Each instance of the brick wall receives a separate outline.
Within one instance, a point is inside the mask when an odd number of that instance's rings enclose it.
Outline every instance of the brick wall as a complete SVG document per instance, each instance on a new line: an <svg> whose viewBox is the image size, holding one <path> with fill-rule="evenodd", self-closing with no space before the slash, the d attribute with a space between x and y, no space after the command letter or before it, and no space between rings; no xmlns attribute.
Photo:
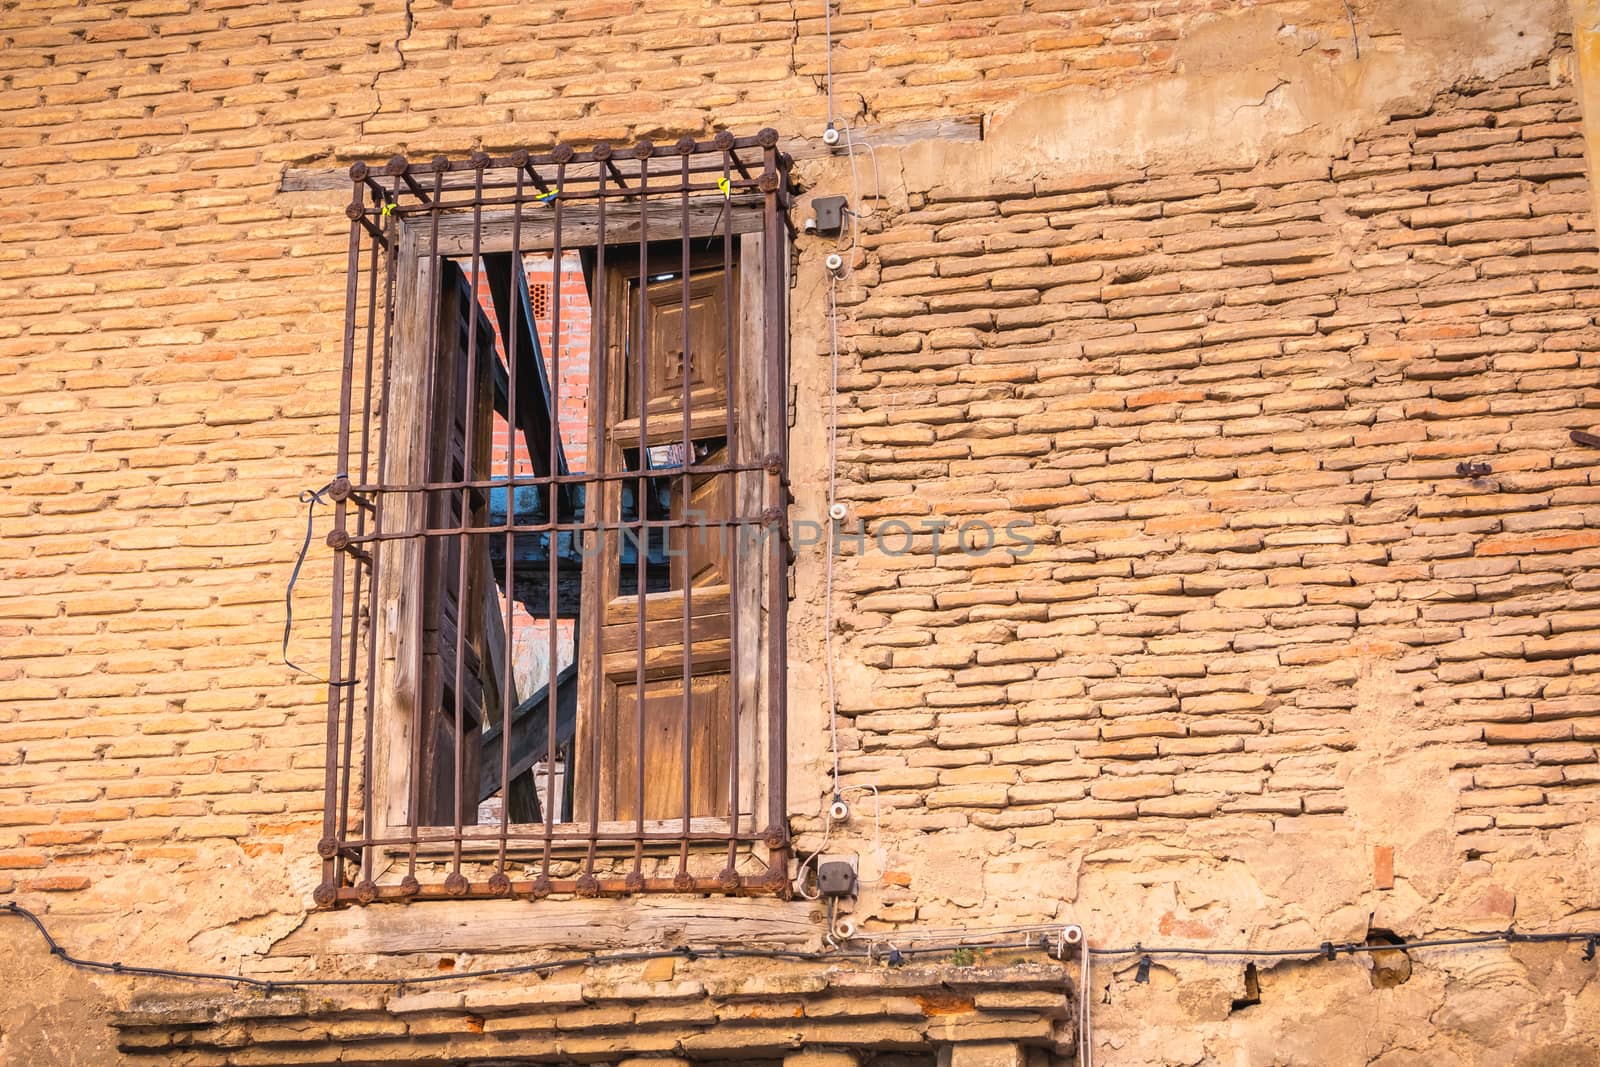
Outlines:
<svg viewBox="0 0 1600 1067"><path fill-rule="evenodd" d="M1151 162L1141 146L1177 119L1154 104L1116 138L1129 169L1097 178L1023 151L997 185L978 180L983 145L947 143L935 181L902 189L932 150L879 146L869 169L886 193L842 299L841 494L874 531L890 520L1031 521L1028 555L912 552L851 554L837 569L842 765L859 817L825 834L810 805L828 790L821 683L821 553L801 551L792 626L791 776L800 846L861 854L864 923L1084 920L1096 938L1287 941L1362 935L1369 920L1404 932L1569 923L1592 911L1597 792L1591 453L1567 437L1596 423L1594 232L1569 60L1534 0L1101 3L877 0L836 9L835 108L870 134L903 120L986 115L991 134L1018 110L1059 103L1051 128L1074 129L1151 87L1194 83L1198 66L1277 72L1288 60L1258 42L1291 40L1295 66L1224 113L1232 127L1258 124L1257 169L1190 155ZM325 691L280 661L285 586L306 529L300 494L332 476L347 231L343 194L280 192L286 167L731 128L813 132L827 113L820 3L481 3L0 0L0 705L0 896L39 908L85 954L280 974L323 967L393 972L396 960L266 956L306 915L320 824ZM1118 970L1095 1003L1116 1062L1153 1063L1415 1049L1468 1062L1526 1029L1550 1043L1583 1027L1545 983L1591 998L1594 984L1527 945L1483 968L1448 962L1377 1002L1364 972L1262 969L1265 1002L1233 1015L1236 974L1142 984ZM797 494L805 512L823 493L822 257L834 242L799 237L793 298ZM290 658L319 673L327 644L325 511L299 584ZM1312 66L1359 87L1406 83L1405 101L1300 117L1281 110ZM849 192L849 168L838 160L801 165L808 192ZM109 977L71 1017L92 1031L102 999L127 991ZM563 311L564 353L585 348L575 306ZM29 958L0 956L0 980L30 981ZM563 355L563 406L588 388ZM1430 1020L1435 1037L1395 1028L1395 1020ZM1496 59L1525 30L1529 57ZM1319 124L1337 146L1294 139ZM1185 102L1235 91L1203 83Z"/></svg>
<svg viewBox="0 0 1600 1067"><path fill-rule="evenodd" d="M588 366L590 354L591 309L579 256L565 256L557 279L548 253L524 256L534 327L544 356L547 375L560 374L557 389L559 434L570 471L584 471L587 458L588 430ZM503 417L495 415L492 445L496 475L503 475L511 454L508 432L509 427ZM478 300L490 322L501 351L505 351L494 312L487 277L481 277L478 286ZM517 445L517 472L532 473L531 461L523 443ZM553 332L556 326L555 303L559 299L561 341L558 361Z"/></svg>
<svg viewBox="0 0 1600 1067"><path fill-rule="evenodd" d="M849 653L872 668L850 695L849 783L879 785L896 826L1021 829L1078 821L1254 818L1264 824L1346 810L1340 754L1370 729L1356 683L1374 668L1394 673L1386 698L1413 723L1412 743L1448 755L1464 848L1507 848L1506 838L1583 821L1600 795L1600 635L1596 635L1596 454L1568 437L1598 420L1595 237L1574 91L1541 65L1367 130L1335 160L1180 176L1072 176L955 198L929 192L863 239L867 262L849 298L853 368L842 384L841 494L872 529L894 520L948 520L937 561L929 534L901 557L871 549L843 569ZM1032 552L961 553L956 525L1026 521ZM1491 473L1464 477L1460 463L1486 463Z"/></svg>

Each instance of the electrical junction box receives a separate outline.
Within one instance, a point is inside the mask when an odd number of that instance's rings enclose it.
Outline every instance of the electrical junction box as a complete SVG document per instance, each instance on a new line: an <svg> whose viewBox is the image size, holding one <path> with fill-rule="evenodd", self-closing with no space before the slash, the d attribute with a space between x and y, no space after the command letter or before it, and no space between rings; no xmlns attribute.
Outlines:
<svg viewBox="0 0 1600 1067"><path fill-rule="evenodd" d="M832 897L855 896L857 878L854 864L846 860L829 860L818 863L816 879L819 894L823 897Z"/></svg>
<svg viewBox="0 0 1600 1067"><path fill-rule="evenodd" d="M838 235L842 230L844 221L843 217L848 203L847 198L843 196L818 197L812 201L816 232L820 235Z"/></svg>

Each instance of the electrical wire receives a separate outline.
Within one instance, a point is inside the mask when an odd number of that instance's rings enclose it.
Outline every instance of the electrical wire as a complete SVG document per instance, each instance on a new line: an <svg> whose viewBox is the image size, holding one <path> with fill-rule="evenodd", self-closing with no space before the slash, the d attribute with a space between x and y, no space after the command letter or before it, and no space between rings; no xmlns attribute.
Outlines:
<svg viewBox="0 0 1600 1067"><path fill-rule="evenodd" d="M827 110L828 124L831 128L834 124L835 115L833 83L831 16L834 0L825 0L824 22L825 38L825 45Z"/></svg>
<svg viewBox="0 0 1600 1067"><path fill-rule="evenodd" d="M859 785L836 790L832 799L839 800L843 795L855 792L871 792L874 797L874 853L879 859L879 873L875 878L867 879L857 874L857 883L872 883L881 881L887 866L887 850L882 846L880 813L878 789L876 785ZM822 841L815 850L798 863L796 880L792 883L797 891L805 900L820 900L820 892L814 894L808 891L805 885L805 871L826 849L831 840L834 821L831 811L831 803L826 803L819 816L824 820L824 832Z"/></svg>
<svg viewBox="0 0 1600 1067"><path fill-rule="evenodd" d="M838 546L838 522L834 519L833 510L837 501L837 482L838 362L837 277L829 276L829 302L830 374L827 502L827 518L829 533L825 564L824 615L825 663L832 757L832 790L836 798L839 791L840 765L836 687L836 665L833 628L833 598L835 559Z"/></svg>
<svg viewBox="0 0 1600 1067"><path fill-rule="evenodd" d="M323 495L344 475L339 475L319 489L301 491L298 499L307 505L306 528L304 539L285 590L285 619L281 655L284 664L292 670L334 688L348 688L358 684L356 679L333 682L299 666L290 660L288 655L293 621L293 593L307 555L313 535L315 509L318 504L323 502Z"/></svg>
<svg viewBox="0 0 1600 1067"><path fill-rule="evenodd" d="M574 966L595 966L665 959L758 959L813 963L833 963L847 958L875 962L884 956L873 948L818 951L776 949L680 946L676 948L586 954L539 962L452 973L429 972L411 976L376 978L301 978L263 979L240 974L184 970L87 959L68 953L54 938L40 917L29 909L14 902L0 903L0 915L11 914L28 920L39 933L51 954L73 967L112 973L239 985L267 990L332 987L401 987L436 984L444 982L547 973ZM950 952L949 946L902 949L902 955L929 955ZM1037 943L1021 944L997 943L971 947L1024 950L1038 947Z"/></svg>
<svg viewBox="0 0 1600 1067"><path fill-rule="evenodd" d="M75 968L121 974L239 985L266 990L331 987L404 987L484 978L547 973L574 966L593 966L664 959L762 959L825 964L851 958L892 965L899 956L946 954L957 948L1003 951L1050 950L1049 934L1027 936L1025 940L896 947L887 955L873 943L860 950L845 948L824 952L799 950L681 946L677 948L587 954L540 962L471 971L381 978L304 978L266 979L237 974L184 970L86 959L69 954L54 938L38 914L15 902L0 903L0 915L11 914L31 922L53 956ZM1108 949L1087 949L1087 940L1080 949L1087 957L1139 955L1142 959L1160 956L1259 957L1299 957L1309 960L1336 960L1339 954L1490 945L1497 943L1564 943L1585 945L1584 960L1593 960L1600 945L1600 931L1566 931L1527 933L1507 930L1393 944L1338 943L1326 941L1316 948L1272 949L1241 949L1200 946L1132 946ZM1063 924L1037 928L1061 935ZM875 940L884 941L887 935L878 935Z"/></svg>
<svg viewBox="0 0 1600 1067"><path fill-rule="evenodd" d="M1094 954L1089 942L1087 930L1082 930L1082 939L1080 945L1079 1031L1078 1036L1079 1059L1081 1067L1092 1067L1093 1056L1092 1011L1093 992L1091 977L1092 958Z"/></svg>

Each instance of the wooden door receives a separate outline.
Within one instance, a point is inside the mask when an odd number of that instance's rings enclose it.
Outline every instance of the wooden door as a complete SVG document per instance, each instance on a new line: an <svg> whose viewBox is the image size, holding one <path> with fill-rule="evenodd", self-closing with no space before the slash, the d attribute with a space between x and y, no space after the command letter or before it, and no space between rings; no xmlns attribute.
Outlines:
<svg viewBox="0 0 1600 1067"><path fill-rule="evenodd" d="M636 264L608 275L605 420L591 428L591 452L608 472L655 470L641 494L638 482L607 482L590 490L608 524L637 521L641 508L649 519L695 520L695 525L630 540L611 536L591 563L590 587L603 603L600 649L587 659L590 685L579 692L594 706L584 717L595 733L586 740L598 744L599 820L663 820L729 815L734 701L730 662L730 578L736 531L723 523L734 515L731 474L683 474L686 419L689 452L698 466L726 463L730 398L738 371L737 326L730 341L726 324L738 321L738 272L724 273L720 253L691 267L686 305L679 248L650 263L643 287ZM647 560L642 584L637 560L641 547ZM586 817L585 789L579 784L580 814ZM689 811L684 811L686 767Z"/></svg>

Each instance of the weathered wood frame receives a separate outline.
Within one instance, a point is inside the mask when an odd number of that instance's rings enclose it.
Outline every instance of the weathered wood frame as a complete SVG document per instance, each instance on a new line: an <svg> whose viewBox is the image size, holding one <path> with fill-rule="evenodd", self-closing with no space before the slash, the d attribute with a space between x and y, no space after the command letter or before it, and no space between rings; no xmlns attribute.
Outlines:
<svg viewBox="0 0 1600 1067"><path fill-rule="evenodd" d="M422 555L419 537L384 541L369 635L377 650L373 687L371 813L366 838L387 843L362 848L360 876L367 885L382 876L387 855L484 854L504 849L498 827L464 827L459 841L449 827L416 827L414 773L418 691L413 645L421 631L423 599L416 580ZM424 222L393 221L393 341L389 358L389 453L380 480L391 485L425 482L426 378L430 328L434 328L438 260L431 254L432 234ZM741 720L739 760L749 771L741 781L738 813L752 825L772 802L768 769L783 762L771 757L769 724L763 695L772 689L761 635L770 614L769 554L744 552L738 581L742 637L735 671ZM786 315L782 298L774 306L769 294L787 291L787 227L771 225L771 196L764 211L755 198L732 197L716 212L697 207L689 219L691 237L732 236L738 250L741 347L754 354L771 345L770 317ZM741 444L747 456L765 456L772 442L761 440L772 384L763 370L771 361L756 359L754 372L743 375L738 402L762 413L740 424L751 429ZM497 223L482 230L479 252L512 249L529 252L557 249L552 227L521 219L516 241ZM425 519L424 493L393 493L384 525L395 530L420 529ZM760 474L737 477L738 509L758 513L773 491ZM650 212L650 236L671 240L682 234L681 216ZM726 839L724 819L695 819L690 832ZM625 838L636 829L633 822L595 827L595 833ZM460 245L441 229L437 243L442 256L456 254ZM531 840L513 848L522 854L542 847ZM783 280L771 285L766 277L776 263ZM666 835L669 826L649 825L649 833ZM653 851L677 842L647 841ZM772 254L774 237L785 246L782 254ZM768 826L767 846L779 844ZM410 848L393 845L409 838Z"/></svg>

